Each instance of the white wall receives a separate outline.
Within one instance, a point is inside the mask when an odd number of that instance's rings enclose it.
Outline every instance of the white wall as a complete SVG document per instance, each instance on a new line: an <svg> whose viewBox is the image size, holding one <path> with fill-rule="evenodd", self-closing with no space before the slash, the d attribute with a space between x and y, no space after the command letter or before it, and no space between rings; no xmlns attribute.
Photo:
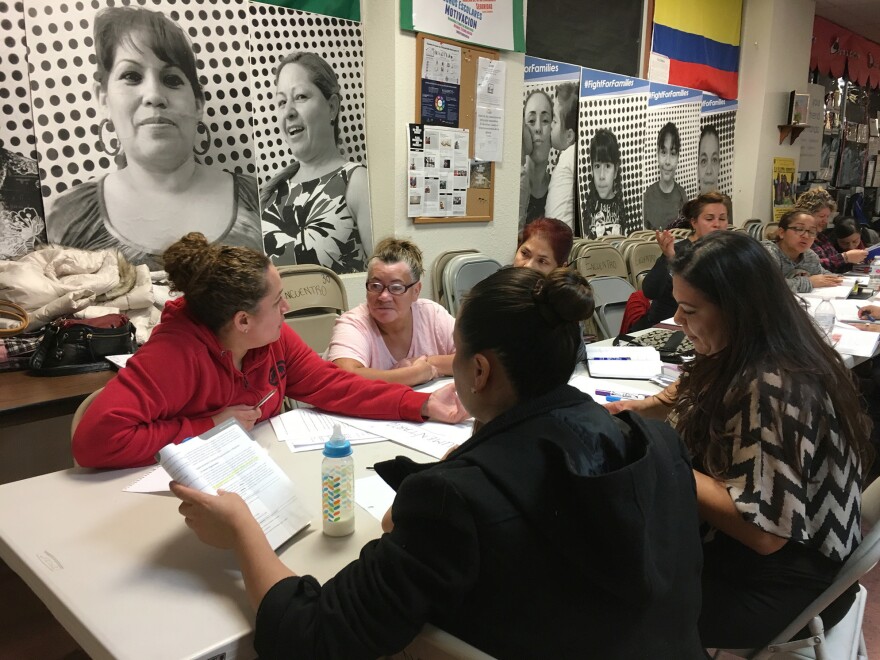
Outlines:
<svg viewBox="0 0 880 660"><path fill-rule="evenodd" d="M780 146L778 125L786 122L790 94L792 90L806 91L815 7L815 0L744 0L743 28L739 77L739 108L737 113L734 160L734 208L737 225L750 218L771 219L772 161L774 157L792 157L797 162L800 152L799 144L789 145L789 138Z"/></svg>
<svg viewBox="0 0 880 660"><path fill-rule="evenodd" d="M501 60L507 64L506 91L506 113L504 131L504 163L495 163L494 220L488 223L462 223L415 225L406 216L407 137L406 124L415 121L416 42L415 33L400 31L399 1L362 1L366 65L366 107L367 151L370 179L374 242L388 236L409 237L422 249L427 272L423 277L422 297L432 297L430 275L436 256L447 250L467 247L476 249L504 264L512 262L518 226L519 168L521 145L521 117L524 55L517 53L501 52ZM350 307L366 299L363 287L365 275L344 275Z"/></svg>

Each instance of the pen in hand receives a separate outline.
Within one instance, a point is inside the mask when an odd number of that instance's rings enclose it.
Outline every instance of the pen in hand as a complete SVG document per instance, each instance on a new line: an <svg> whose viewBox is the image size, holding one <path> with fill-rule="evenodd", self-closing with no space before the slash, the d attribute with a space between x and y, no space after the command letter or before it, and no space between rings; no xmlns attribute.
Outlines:
<svg viewBox="0 0 880 660"><path fill-rule="evenodd" d="M260 408L271 398L276 394L277 390L273 389L260 400L254 407L255 410Z"/></svg>

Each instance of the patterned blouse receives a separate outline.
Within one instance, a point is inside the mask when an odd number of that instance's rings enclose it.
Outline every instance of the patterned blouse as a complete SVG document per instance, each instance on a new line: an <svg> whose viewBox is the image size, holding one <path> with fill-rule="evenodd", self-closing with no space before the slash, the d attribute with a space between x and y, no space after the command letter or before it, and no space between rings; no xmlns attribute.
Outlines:
<svg viewBox="0 0 880 660"><path fill-rule="evenodd" d="M164 250L156 251L123 238L114 225L108 214L104 199L104 188L105 176L85 182L69 190L56 201L49 214L47 224L50 241L65 246L93 250L116 247L132 264L147 264L151 270L163 270L162 254ZM217 221L226 223L216 242L224 244L246 246L263 253L259 221L259 204L256 179L248 174L228 173L233 179L233 204L230 216ZM178 237L187 231L182 227ZM144 233L150 231L145 226Z"/></svg>
<svg viewBox="0 0 880 660"><path fill-rule="evenodd" d="M369 218L355 218L348 206L345 196L352 173L364 165L348 162L340 168L313 180L294 183L289 182L298 170L298 162L288 168L268 185L269 190L264 192L263 205L264 240L266 251L276 265L319 264L341 274L366 271L366 255L358 229L358 222L370 222Z"/></svg>
<svg viewBox="0 0 880 660"><path fill-rule="evenodd" d="M731 439L730 466L725 481L729 494L742 517L765 531L818 550L823 555L835 561L844 561L861 541L860 522L861 473L858 458L851 448L845 446L830 396L811 382L798 382L789 378L784 381L776 372L765 372L752 382L747 392L738 400L725 401L729 414L725 428ZM795 453L799 440L802 463L800 475L783 448ZM701 456L694 456L695 465L701 464Z"/></svg>
<svg viewBox="0 0 880 660"><path fill-rule="evenodd" d="M852 266L846 262L844 256L833 243L828 234L824 232L820 232L816 237L811 247L812 251L816 253L823 268L834 273L842 273L851 270Z"/></svg>

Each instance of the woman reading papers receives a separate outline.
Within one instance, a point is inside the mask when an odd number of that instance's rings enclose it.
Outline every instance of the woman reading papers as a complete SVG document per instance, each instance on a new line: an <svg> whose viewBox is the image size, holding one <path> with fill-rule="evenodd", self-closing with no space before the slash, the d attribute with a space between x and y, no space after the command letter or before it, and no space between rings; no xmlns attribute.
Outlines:
<svg viewBox="0 0 880 660"><path fill-rule="evenodd" d="M88 408L72 439L75 461L86 467L122 468L152 464L156 452L166 444L195 436L234 416L246 429L278 412L284 395L310 403L331 412L381 419L461 421L466 417L451 385L430 395L414 392L408 387L363 379L320 359L283 321L288 307L282 295L281 277L267 257L249 248L212 245L199 233L190 233L164 252L165 267L175 288L186 296L168 303L152 336ZM280 394L259 405L262 399L274 388Z"/></svg>
<svg viewBox="0 0 880 660"><path fill-rule="evenodd" d="M398 490L382 537L364 546L359 557L322 586L312 576L298 577L278 559L240 498L232 494L208 495L172 483L187 522L206 543L235 550L257 615L255 645L260 658L373 658L400 651L429 622L498 658L639 657L688 659L704 657L695 631L699 607L700 548L693 478L682 445L669 427L626 414L617 421L586 395L568 385L580 342L578 321L591 315L594 303L586 279L562 268L546 275L526 267L500 270L471 289L455 325L454 378L463 403L479 424L473 436L439 463L420 465L404 458L377 464L375 470Z"/></svg>

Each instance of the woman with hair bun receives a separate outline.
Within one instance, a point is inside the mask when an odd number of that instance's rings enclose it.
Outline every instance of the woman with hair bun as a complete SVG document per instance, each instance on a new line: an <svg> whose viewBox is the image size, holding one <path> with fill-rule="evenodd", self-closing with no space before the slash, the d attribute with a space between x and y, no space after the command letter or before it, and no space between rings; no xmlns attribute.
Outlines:
<svg viewBox="0 0 880 660"><path fill-rule="evenodd" d="M261 658L300 657L368 658L396 654L429 622L498 658L583 657L586 648L593 657L703 658L695 626L699 610L700 544L693 479L682 445L668 426L627 415L615 420L588 396L568 385L580 341L578 322L593 313L593 298L585 278L564 268L545 275L531 268L506 268L477 284L465 299L455 327L454 378L463 403L480 428L440 463L420 464L401 458L375 465L377 472L398 490L382 537L367 544L355 560L321 586L313 577L296 575L278 559L238 495L210 496L172 483L188 525L208 544L235 550L252 604L258 608L254 647Z"/></svg>
<svg viewBox="0 0 880 660"><path fill-rule="evenodd" d="M86 467L119 468L152 465L156 452L168 443L178 443L204 432L233 416L247 429L279 412L285 395L332 412L379 419L462 421L465 417L451 385L429 395L412 391L409 387L362 379L320 359L283 320L287 308L280 276L267 257L249 248L211 245L201 233L190 233L172 245L163 256L174 289L186 295L166 304L161 321L150 338L88 408L72 439L73 454L79 464ZM256 404L273 390L278 393L259 408Z"/></svg>

